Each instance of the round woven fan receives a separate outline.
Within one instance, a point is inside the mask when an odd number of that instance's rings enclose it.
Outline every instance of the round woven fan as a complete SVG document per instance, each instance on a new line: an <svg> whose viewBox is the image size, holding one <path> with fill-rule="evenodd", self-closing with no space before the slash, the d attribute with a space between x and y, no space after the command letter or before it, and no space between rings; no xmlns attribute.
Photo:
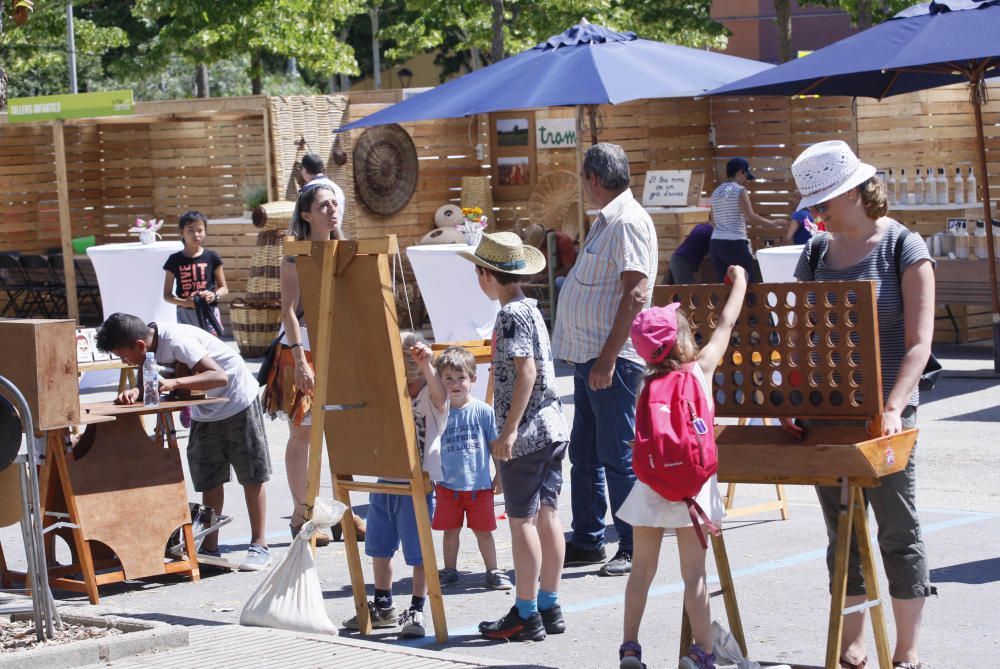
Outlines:
<svg viewBox="0 0 1000 669"><path fill-rule="evenodd" d="M371 128L365 131L358 140L353 151L354 180L358 197L375 214L390 215L397 212L407 204L415 190L418 176L418 161L415 147L408 133L399 125L391 124Z"/></svg>
<svg viewBox="0 0 1000 669"><path fill-rule="evenodd" d="M579 184L577 174L564 170L549 173L538 177L537 182L528 202L530 222L543 224L546 228L563 232L572 239L576 238L580 230L579 211Z"/></svg>

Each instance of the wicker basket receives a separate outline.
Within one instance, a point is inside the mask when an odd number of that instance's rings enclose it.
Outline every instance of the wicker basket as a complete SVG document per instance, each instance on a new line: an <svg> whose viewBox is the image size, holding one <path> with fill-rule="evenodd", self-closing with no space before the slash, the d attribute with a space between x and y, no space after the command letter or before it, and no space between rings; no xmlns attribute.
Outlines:
<svg viewBox="0 0 1000 669"><path fill-rule="evenodd" d="M281 298L280 283L280 266L283 256L284 232L277 230L267 230L258 234L256 246L251 265L249 277L246 289L246 303L253 306L267 306L280 305Z"/></svg>
<svg viewBox="0 0 1000 669"><path fill-rule="evenodd" d="M255 226L265 231L285 231L289 228L295 205L294 201L279 200L262 204L255 208L252 213L252 221Z"/></svg>
<svg viewBox="0 0 1000 669"><path fill-rule="evenodd" d="M244 358L257 358L263 356L280 330L281 311L279 306L267 306L261 307L251 306L240 300L236 300L230 306L230 319L234 336L241 354Z"/></svg>
<svg viewBox="0 0 1000 669"><path fill-rule="evenodd" d="M480 207L487 218L487 225L490 230L494 230L496 221L493 209L493 203L489 177L476 177L462 176L461 181L461 207L466 208Z"/></svg>

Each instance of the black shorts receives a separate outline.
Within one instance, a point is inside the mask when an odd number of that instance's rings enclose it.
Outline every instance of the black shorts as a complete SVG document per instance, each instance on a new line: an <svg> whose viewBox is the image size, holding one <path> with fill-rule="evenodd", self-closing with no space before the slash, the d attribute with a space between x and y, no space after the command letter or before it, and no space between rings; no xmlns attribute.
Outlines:
<svg viewBox="0 0 1000 669"><path fill-rule="evenodd" d="M242 485L262 484L270 479L271 467L262 411L259 399L255 399L246 409L228 418L212 422L192 421L187 450L189 469L194 489L200 493L231 481L230 468L235 469L238 482Z"/></svg>
<svg viewBox="0 0 1000 669"><path fill-rule="evenodd" d="M557 509L562 483L562 464L569 442L560 442L553 444L547 444L544 448L499 464L499 471L501 478L505 503L505 510L508 516L514 518L529 518L537 515L541 503Z"/></svg>

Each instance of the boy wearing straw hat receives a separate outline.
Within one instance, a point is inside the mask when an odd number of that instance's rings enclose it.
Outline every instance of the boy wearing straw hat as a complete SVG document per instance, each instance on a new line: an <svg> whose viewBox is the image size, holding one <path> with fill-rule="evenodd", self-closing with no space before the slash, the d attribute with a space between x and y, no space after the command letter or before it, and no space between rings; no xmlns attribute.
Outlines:
<svg viewBox="0 0 1000 669"><path fill-rule="evenodd" d="M534 300L525 298L520 285L545 268L545 257L535 248L524 244L514 232L485 233L474 253L462 252L462 256L475 264L479 284L485 295L501 303L493 335L494 408L499 436L490 446L497 463L511 532L516 585L516 604L499 620L481 622L478 630L486 638L536 642L566 629L557 599L565 546L557 509L562 480L562 463L569 440L569 430L559 401L547 328Z"/></svg>

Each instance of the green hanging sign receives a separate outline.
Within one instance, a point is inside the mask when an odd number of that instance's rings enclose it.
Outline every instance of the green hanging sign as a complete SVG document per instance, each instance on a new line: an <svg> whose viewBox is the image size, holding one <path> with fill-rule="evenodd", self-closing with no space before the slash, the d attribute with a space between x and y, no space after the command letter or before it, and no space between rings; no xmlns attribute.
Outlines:
<svg viewBox="0 0 1000 669"><path fill-rule="evenodd" d="M131 90L120 90L85 93L17 98L11 98L8 102L8 122L13 123L33 122L121 115L131 115L134 111L133 94Z"/></svg>

